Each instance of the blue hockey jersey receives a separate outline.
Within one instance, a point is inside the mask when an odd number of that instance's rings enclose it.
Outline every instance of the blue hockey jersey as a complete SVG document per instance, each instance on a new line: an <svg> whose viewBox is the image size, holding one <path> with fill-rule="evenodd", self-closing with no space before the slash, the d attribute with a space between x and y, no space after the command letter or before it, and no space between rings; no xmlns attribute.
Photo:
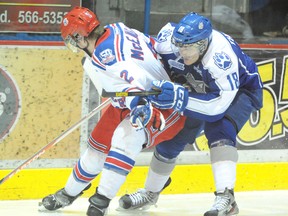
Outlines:
<svg viewBox="0 0 288 216"><path fill-rule="evenodd" d="M221 32L214 30L212 32L212 39L206 52L200 60L193 64L188 66L183 63L183 59L180 57L176 47L171 43L171 39L175 24L169 23L162 28L157 36L155 48L161 57L166 69L170 72L171 79L175 82L182 84L189 89L189 99L188 104L184 112L184 115L208 121L214 121L223 117L230 104L231 104L239 89L245 89L249 91L262 88L262 84L256 64L249 56L244 53L236 42L229 36ZM255 107L259 106L255 103Z"/></svg>

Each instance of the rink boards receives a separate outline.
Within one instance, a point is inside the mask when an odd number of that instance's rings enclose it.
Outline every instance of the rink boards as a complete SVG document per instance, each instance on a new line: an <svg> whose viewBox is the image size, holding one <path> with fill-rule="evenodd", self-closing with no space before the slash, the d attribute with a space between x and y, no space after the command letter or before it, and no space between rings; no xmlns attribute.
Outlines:
<svg viewBox="0 0 288 216"><path fill-rule="evenodd" d="M0 85L1 101L3 105L0 117L1 122L0 133L0 178L2 178L77 121L99 103L99 97L96 101L95 91L82 69L80 62L83 56L81 53L75 55L62 46L42 46L36 47L26 46L0 46L0 62L1 74ZM245 47L258 64L261 76L264 82L264 106L261 112L254 116L245 126L237 139L239 150L239 162L237 176L236 191L288 189L288 164L288 143L287 139L288 117L288 92L287 47L276 47ZM85 150L87 136L99 116L96 116L93 120L84 124L43 155L39 160L33 162L26 168L1 185L0 199L28 199L39 198L56 190L63 187L72 168L78 157ZM173 184L164 192L173 194L182 193L196 193L213 191L213 179L209 159L207 141L203 134L193 145L189 146L179 158L177 166L173 173ZM121 189L119 195L143 186L151 156L148 152L141 154L134 169ZM88 191L87 195L94 193L95 187ZM97 185L99 178L98 176L92 184Z"/></svg>
<svg viewBox="0 0 288 216"><path fill-rule="evenodd" d="M71 168L57 168L53 169L25 169L1 186L0 200L29 199L39 199L63 187L71 171ZM288 190L288 163L281 162L283 163L268 163L238 164L237 175L237 181L235 191L280 190ZM180 194L193 193L214 192L213 179L210 165L206 164L202 165L177 165L172 174L172 183L164 192L164 194ZM134 167L133 171L128 175L127 180L121 188L118 195L122 195L128 192L132 192L139 188L143 188L148 168L147 166ZM95 189L98 184L100 175L93 182L94 187L90 188L84 196L91 196L95 191ZM1 177L10 171L0 171Z"/></svg>

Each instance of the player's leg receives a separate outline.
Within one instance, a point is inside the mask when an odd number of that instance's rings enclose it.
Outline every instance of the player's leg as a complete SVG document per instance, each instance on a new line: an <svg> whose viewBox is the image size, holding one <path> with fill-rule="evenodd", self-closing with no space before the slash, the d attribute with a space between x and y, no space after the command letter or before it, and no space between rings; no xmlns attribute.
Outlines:
<svg viewBox="0 0 288 216"><path fill-rule="evenodd" d="M155 205L158 200L160 193L171 183L170 175L174 168L176 163L176 158L188 143L193 143L197 136L199 135L203 128L204 124L202 121L187 118L185 122L184 128L171 140L165 141L156 146L150 165L145 185L145 189L140 189L134 193L124 195L120 198L119 202L120 208L124 209L131 210L135 209L142 210L148 209L151 205Z"/></svg>
<svg viewBox="0 0 288 216"><path fill-rule="evenodd" d="M248 96L245 92L240 91L237 95L229 109L228 109L224 118L216 122L210 123L206 122L205 129L205 134L207 138L210 149L210 155L216 191L215 192L216 197L212 208L203 215L206 216L229 216L238 214L239 210L234 197L234 190L236 179L236 166L238 159L238 155L236 145L236 138L237 134L248 120L252 112L256 110L252 101L257 100L261 101L262 94L255 94L251 99L251 95Z"/></svg>
<svg viewBox="0 0 288 216"><path fill-rule="evenodd" d="M126 177L133 167L135 163L135 159L143 148L147 148L157 144L162 140L170 140L182 129L186 118L171 110L167 110L163 112L166 123L166 125L163 131L154 130L152 126L148 126L144 129L137 129L132 126L129 120L129 117L122 121L115 131L112 140L112 145L107 157L101 177L100 183L94 195L89 199L90 203L87 213L89 215L98 215L100 216L104 214L105 210L108 206L111 199L115 197L120 187L126 179Z"/></svg>
<svg viewBox="0 0 288 216"><path fill-rule="evenodd" d="M56 210L64 207L73 203L78 197L82 195L85 190L89 189L91 185L90 181L94 179L102 169L101 164L103 164L105 159L106 155L102 153L96 151L91 148L88 148L83 155L78 161L68 179L66 183L65 187L59 190L55 193L47 196L42 199L42 205L48 210ZM99 166L95 166L96 163Z"/></svg>
<svg viewBox="0 0 288 216"><path fill-rule="evenodd" d="M228 119L224 118L220 121L209 123L206 122L205 129L205 134L208 140L210 148L210 156L214 179L215 187L216 189L215 194L216 196L215 201L211 209L204 214L206 216L217 216L234 215L238 213L238 207L235 201L234 194L234 190L236 178L236 166L238 158L238 155L236 147L236 131L232 123Z"/></svg>
<svg viewBox="0 0 288 216"><path fill-rule="evenodd" d="M46 209L51 210L56 210L71 204L76 199L83 194L83 191L87 190L91 186L90 182L100 173L102 169L108 152L110 148L111 139L112 135L120 120L121 112L117 109L110 106L105 113L104 113L92 132L88 140L88 147L85 152L80 158L75 166L66 183L65 187L59 190L55 193L47 196L42 199L42 204Z"/></svg>
<svg viewBox="0 0 288 216"><path fill-rule="evenodd" d="M100 216L104 215L106 210L109 205L111 199L115 197L118 191L126 179L127 175L129 174L135 163L136 156L141 152L143 146L147 141L146 134L144 130L138 130L133 127L132 126L128 118L122 121L116 129L113 136L110 150L107 156L101 176L101 178L95 194L89 198L90 205L87 211L87 215Z"/></svg>
<svg viewBox="0 0 288 216"><path fill-rule="evenodd" d="M160 155L155 148L154 154L151 161L150 168L148 172L148 176L146 180L146 184L149 189L147 187L138 189L136 192L130 194L126 194L119 199L120 210L144 210L148 209L152 205L156 205L160 194L164 189L170 185L171 181L170 174L174 167L176 162L176 157L170 160L165 158L159 159ZM154 182L155 186L149 187L151 182ZM156 168L155 171L151 169ZM165 162L162 161L165 160Z"/></svg>

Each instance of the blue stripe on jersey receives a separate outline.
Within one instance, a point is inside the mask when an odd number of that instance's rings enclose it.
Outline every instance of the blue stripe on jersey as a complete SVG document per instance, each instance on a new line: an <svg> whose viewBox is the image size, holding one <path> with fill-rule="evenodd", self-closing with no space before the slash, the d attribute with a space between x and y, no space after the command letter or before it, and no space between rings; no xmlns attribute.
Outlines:
<svg viewBox="0 0 288 216"><path fill-rule="evenodd" d="M107 63L105 64L107 65L111 65L119 61L121 61L121 55L118 51L120 50L119 42L118 44L117 41L118 39L120 41L122 36L121 35L119 27L115 26L117 24L111 24L107 26L106 26L110 31L110 35L100 44L101 48L101 50L110 49L115 57L115 59L114 60Z"/></svg>
<svg viewBox="0 0 288 216"><path fill-rule="evenodd" d="M99 66L98 67L103 70L106 70L106 65L110 65L110 66L120 61L125 61L124 54L123 56L124 38L125 40L124 36L123 27L119 24L121 23L116 23L108 25L104 27L109 30L104 34L106 34L105 39L100 42L98 42L93 54L94 58L93 61L95 66ZM103 56L105 59L105 54L110 54L110 60L106 62L102 61ZM102 57L100 56L103 55Z"/></svg>
<svg viewBox="0 0 288 216"><path fill-rule="evenodd" d="M240 47L236 41L228 35L221 32L220 32L223 36L229 43L235 54L238 58L239 79L240 83L240 88L243 87L249 89L257 89L262 88L262 82L260 77L258 74L258 70L256 65L254 61L246 54L242 51ZM256 75L258 76L250 76L252 75Z"/></svg>
<svg viewBox="0 0 288 216"><path fill-rule="evenodd" d="M125 62L125 57L122 52L123 52L124 40L124 34L122 29L119 24L120 23L116 23L116 25L120 34L120 39L119 37L120 41L118 42L120 42L119 46L120 50L121 51L120 56L123 62L124 60Z"/></svg>

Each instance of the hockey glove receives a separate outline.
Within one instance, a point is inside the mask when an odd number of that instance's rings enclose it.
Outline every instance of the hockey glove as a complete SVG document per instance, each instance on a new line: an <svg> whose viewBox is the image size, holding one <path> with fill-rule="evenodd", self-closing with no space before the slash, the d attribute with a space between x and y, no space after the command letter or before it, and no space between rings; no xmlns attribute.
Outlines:
<svg viewBox="0 0 288 216"><path fill-rule="evenodd" d="M175 111L182 112L184 111L187 105L188 101L188 90L184 87L181 85L168 81L163 80L161 81L153 81L153 88L160 89L161 93L158 95L149 96L150 101L151 101L156 108L164 109L168 109L173 108Z"/></svg>
<svg viewBox="0 0 288 216"><path fill-rule="evenodd" d="M145 103L147 103L143 105L139 105L133 108L130 113L130 121L133 127L141 129L148 125L150 122L154 129L161 131L164 129L165 125L165 120L163 115L158 109L153 107L151 103L149 101L145 100Z"/></svg>

